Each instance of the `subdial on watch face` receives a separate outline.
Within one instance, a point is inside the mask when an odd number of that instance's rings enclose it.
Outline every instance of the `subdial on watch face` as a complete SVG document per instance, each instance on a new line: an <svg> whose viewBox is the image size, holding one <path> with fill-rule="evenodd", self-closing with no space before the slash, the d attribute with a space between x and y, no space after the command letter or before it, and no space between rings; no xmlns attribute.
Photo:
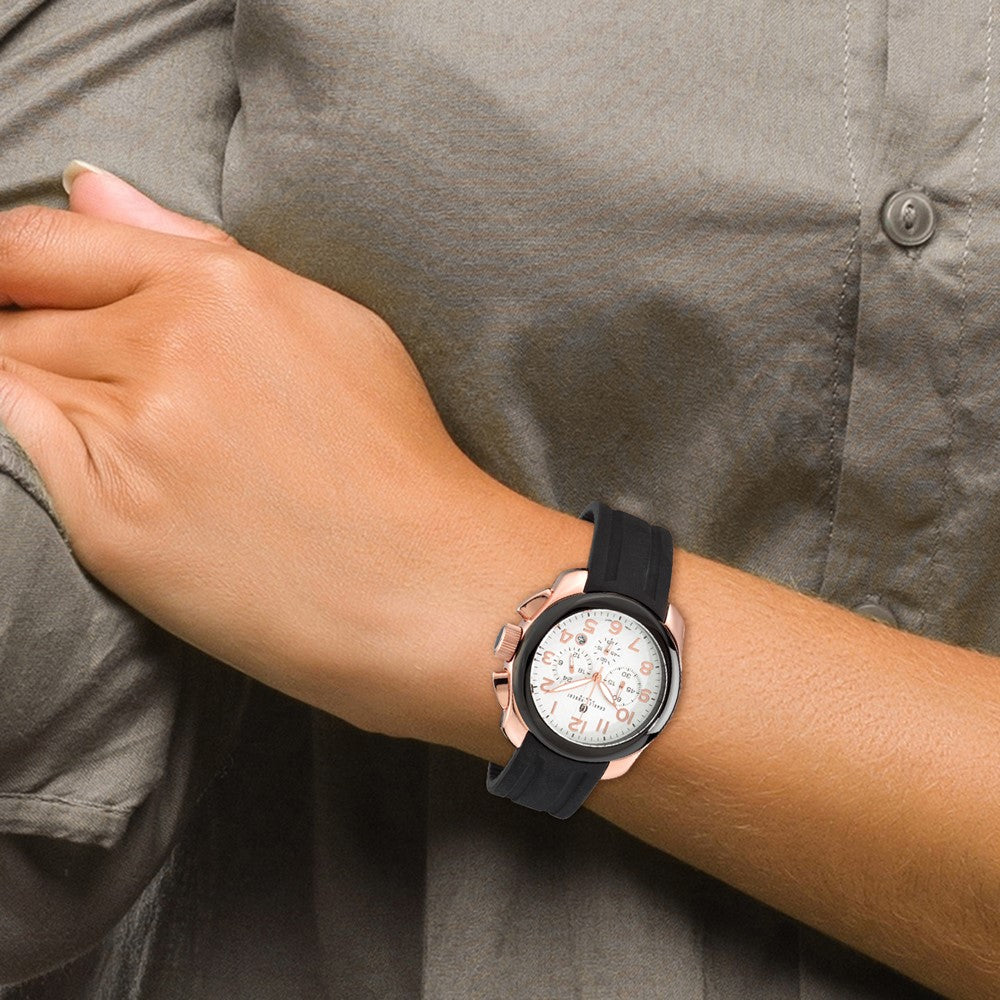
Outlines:
<svg viewBox="0 0 1000 1000"><path fill-rule="evenodd" d="M638 671L625 664L606 666L602 671L602 677L606 686L609 690L617 708L631 708L639 697L642 687Z"/></svg>
<svg viewBox="0 0 1000 1000"><path fill-rule="evenodd" d="M614 666L620 659L621 649L619 640L613 636L605 635L597 638L593 651L600 669L606 675L610 667Z"/></svg>
<svg viewBox="0 0 1000 1000"><path fill-rule="evenodd" d="M582 689L590 681L595 671L591 657L588 653L576 647L556 654L548 658L548 662L543 658L536 661L534 676L538 678L533 687L543 694L573 689Z"/></svg>
<svg viewBox="0 0 1000 1000"><path fill-rule="evenodd" d="M590 654L582 649L577 648L568 651L565 656L566 664L564 668L569 679L580 680L591 675L594 671L593 660Z"/></svg>

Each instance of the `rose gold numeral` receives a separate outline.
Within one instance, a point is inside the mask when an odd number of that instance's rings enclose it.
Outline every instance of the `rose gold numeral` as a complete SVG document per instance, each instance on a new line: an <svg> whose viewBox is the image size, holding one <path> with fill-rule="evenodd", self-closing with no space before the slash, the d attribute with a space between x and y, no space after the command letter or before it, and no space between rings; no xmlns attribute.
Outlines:
<svg viewBox="0 0 1000 1000"><path fill-rule="evenodd" d="M640 673L647 677L652 672L653 668L653 664L648 661L643 661L640 666Z"/></svg>
<svg viewBox="0 0 1000 1000"><path fill-rule="evenodd" d="M609 625L609 631L614 635L618 635L622 630L623 626L621 621L615 620L617 621L612 621Z"/></svg>
<svg viewBox="0 0 1000 1000"><path fill-rule="evenodd" d="M544 693L548 693L555 686L555 679L550 677L544 677L540 684L540 690Z"/></svg>
<svg viewBox="0 0 1000 1000"><path fill-rule="evenodd" d="M586 721L578 717L572 717L569 724L569 727L571 731L582 733L585 732L587 723Z"/></svg>
<svg viewBox="0 0 1000 1000"><path fill-rule="evenodd" d="M551 665L554 652L553 650L545 650L542 656L541 662L546 665Z"/></svg>
<svg viewBox="0 0 1000 1000"><path fill-rule="evenodd" d="M557 704L558 704L557 700L555 701L554 701L552 706L551 713L553 715L555 715L556 709Z"/></svg>
<svg viewBox="0 0 1000 1000"><path fill-rule="evenodd" d="M639 640L639 636L635 638L628 648L633 651L640 652L639 648L638 648L637 644Z"/></svg>
<svg viewBox="0 0 1000 1000"><path fill-rule="evenodd" d="M634 716L634 712L623 708L617 710L616 714L619 722L631 723Z"/></svg>
<svg viewBox="0 0 1000 1000"><path fill-rule="evenodd" d="M563 629L561 632L560 641L563 643L567 643L573 640L575 634L567 630Z"/></svg>
<svg viewBox="0 0 1000 1000"><path fill-rule="evenodd" d="M596 728L597 732L607 734L609 729L609 720L605 719L598 719L596 723Z"/></svg>
<svg viewBox="0 0 1000 1000"><path fill-rule="evenodd" d="M583 630L588 633L593 634L597 626L597 621L591 618L586 618Z"/></svg>
<svg viewBox="0 0 1000 1000"><path fill-rule="evenodd" d="M638 700L641 702L649 702L651 695L651 690L645 688L640 691Z"/></svg>

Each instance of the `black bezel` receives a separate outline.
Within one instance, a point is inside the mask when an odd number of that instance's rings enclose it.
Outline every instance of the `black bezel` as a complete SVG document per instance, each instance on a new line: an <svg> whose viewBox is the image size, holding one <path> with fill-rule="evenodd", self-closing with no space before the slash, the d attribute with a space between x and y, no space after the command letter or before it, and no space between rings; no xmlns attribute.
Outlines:
<svg viewBox="0 0 1000 1000"><path fill-rule="evenodd" d="M679 691L680 677L680 657L675 640L663 623L645 605L625 595L599 592L571 595L554 603L539 614L528 626L512 665L512 691L515 703L529 730L548 748L568 758L581 761L612 760L627 756L642 748L660 731L674 709ZM552 730L542 719L528 692L527 684L530 664L540 642L557 621L577 611L600 608L623 612L636 619L649 630L663 653L667 674L656 708L641 730L627 740L612 746L590 748L571 742Z"/></svg>

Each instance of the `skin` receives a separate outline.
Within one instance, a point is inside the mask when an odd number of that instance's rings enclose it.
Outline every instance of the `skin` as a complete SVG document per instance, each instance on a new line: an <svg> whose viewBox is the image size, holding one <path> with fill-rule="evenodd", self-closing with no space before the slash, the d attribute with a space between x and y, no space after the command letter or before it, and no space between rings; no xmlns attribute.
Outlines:
<svg viewBox="0 0 1000 1000"><path fill-rule="evenodd" d="M82 566L152 620L243 672L371 731L437 742L502 764L512 750L498 729L489 652L499 624L562 569L587 565L592 526L519 495L475 466L450 439L403 344L366 308L243 249L219 230L164 210L115 177L84 172L73 183L70 213L30 207L0 214L0 303L22 307L0 312L0 417L37 465ZM997 658L895 630L722 564L677 549L671 597L687 619L683 689L675 716L627 775L598 785L586 805L616 825L953 998L1000 996L1000 701Z"/></svg>

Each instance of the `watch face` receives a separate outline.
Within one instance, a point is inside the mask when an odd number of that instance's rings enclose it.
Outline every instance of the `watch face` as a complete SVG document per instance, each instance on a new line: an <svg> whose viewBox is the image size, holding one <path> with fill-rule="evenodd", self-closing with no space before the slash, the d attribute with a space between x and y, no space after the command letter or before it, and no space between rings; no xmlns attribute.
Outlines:
<svg viewBox="0 0 1000 1000"><path fill-rule="evenodd" d="M525 662L525 694L530 711L555 738L557 750L564 742L591 758L625 744L640 741L664 705L670 688L676 698L676 663L667 644L652 631L658 627L651 613L646 615L647 625L625 610L630 602L617 600L618 607L582 607L559 616L552 622L537 621L544 629Z"/></svg>

